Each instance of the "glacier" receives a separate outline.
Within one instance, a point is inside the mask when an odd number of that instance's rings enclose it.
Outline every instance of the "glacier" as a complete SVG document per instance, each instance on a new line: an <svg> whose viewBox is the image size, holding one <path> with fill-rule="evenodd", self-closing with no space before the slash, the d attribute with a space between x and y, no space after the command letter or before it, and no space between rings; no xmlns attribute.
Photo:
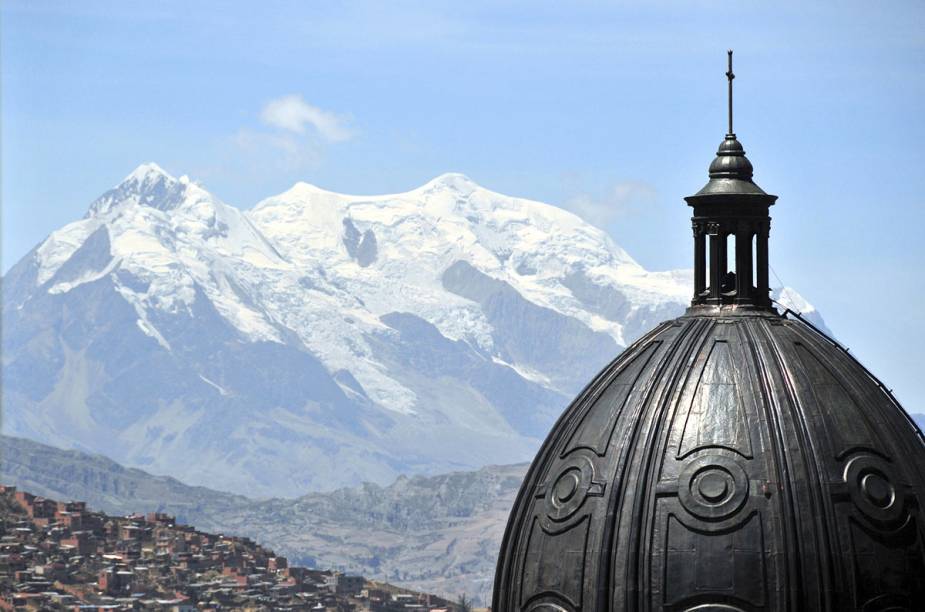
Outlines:
<svg viewBox="0 0 925 612"><path fill-rule="evenodd" d="M386 484L402 473L435 473L529 460L557 416L588 379L655 323L681 314L690 298L691 270L652 272L643 268L602 230L556 206L492 192L460 174L448 173L406 193L371 196L337 194L303 182L244 211L226 204L186 176L174 178L154 163L143 164L91 204L85 217L56 230L17 263L3 278L3 432L62 447L100 453L122 463L186 481L256 497L291 496L368 481ZM779 288L776 299L824 326L813 306L791 288Z"/></svg>

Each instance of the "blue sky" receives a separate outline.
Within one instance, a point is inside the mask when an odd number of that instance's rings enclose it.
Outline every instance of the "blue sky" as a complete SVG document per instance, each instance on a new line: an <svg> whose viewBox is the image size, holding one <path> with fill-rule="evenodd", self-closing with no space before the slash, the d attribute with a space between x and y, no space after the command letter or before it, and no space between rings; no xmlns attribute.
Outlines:
<svg viewBox="0 0 925 612"><path fill-rule="evenodd" d="M459 171L490 189L573 208L603 227L647 268L662 269L690 266L689 212L681 198L699 189L725 128L725 48L736 49L736 130L755 166L757 183L781 197L773 215L771 262L777 276L816 304L840 339L894 390L910 411L925 412L925 384L918 347L925 346L923 271L925 219L925 3L769 3L717 2L575 3L529 2L259 2L54 2L5 0L2 5L2 266L4 271L52 230L83 215L90 201L144 161L155 161L174 174L188 174L225 201L245 208L302 180L339 192L372 193L406 191L446 171Z"/></svg>

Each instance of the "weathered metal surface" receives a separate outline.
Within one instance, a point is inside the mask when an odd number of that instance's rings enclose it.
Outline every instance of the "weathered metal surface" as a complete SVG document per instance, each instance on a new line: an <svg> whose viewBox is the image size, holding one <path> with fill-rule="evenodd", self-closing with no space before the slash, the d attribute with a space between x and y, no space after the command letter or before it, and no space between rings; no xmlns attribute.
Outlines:
<svg viewBox="0 0 925 612"><path fill-rule="evenodd" d="M921 610L925 597L925 441L892 396L849 354L809 324L778 315L767 296L767 209L776 197L742 188L709 185L687 201L695 208L695 297L687 315L660 325L605 368L565 411L535 458L511 513L497 568L493 608L497 612L631 611L644 610L715 611L778 610ZM748 270L748 281L725 279L725 244L714 242L709 271L704 262L704 234L713 238L730 228L739 235L765 236L754 257L737 254L737 270ZM710 181L751 182L751 167L731 133L722 145L733 160L712 164Z"/></svg>
<svg viewBox="0 0 925 612"><path fill-rule="evenodd" d="M566 410L531 467L510 519L499 562L494 607L496 611L627 610L914 610L925 601L925 556L921 502L925 493L925 444L904 413L853 358L804 323L769 313L717 313L713 315L689 315L661 325L611 363Z"/></svg>

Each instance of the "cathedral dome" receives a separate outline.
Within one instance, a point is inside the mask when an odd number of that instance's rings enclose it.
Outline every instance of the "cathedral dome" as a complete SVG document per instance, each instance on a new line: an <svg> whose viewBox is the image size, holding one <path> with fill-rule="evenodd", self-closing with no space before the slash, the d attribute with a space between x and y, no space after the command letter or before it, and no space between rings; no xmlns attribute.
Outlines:
<svg viewBox="0 0 925 612"><path fill-rule="evenodd" d="M833 340L789 311L779 314L767 295L767 211L775 196L756 198L738 188L704 198L687 198L694 210L695 288L691 307L683 317L663 323L625 350L582 391L555 425L530 468L510 516L497 566L493 610L530 612L672 610L686 611L815 610L919 610L925 600L925 439L883 384ZM723 289L718 285L729 272L725 253L728 236L736 236L736 270L745 272ZM707 266L705 237L711 240ZM754 242L757 267L751 257Z"/></svg>

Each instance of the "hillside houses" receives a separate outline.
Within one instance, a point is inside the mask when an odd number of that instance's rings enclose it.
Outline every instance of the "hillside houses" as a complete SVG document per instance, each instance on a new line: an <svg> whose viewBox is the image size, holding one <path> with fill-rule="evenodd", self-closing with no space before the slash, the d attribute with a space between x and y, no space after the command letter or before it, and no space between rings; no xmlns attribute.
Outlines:
<svg viewBox="0 0 925 612"><path fill-rule="evenodd" d="M114 517L87 509L83 502L59 502L0 485L0 609L159 610L191 611L228 609L399 612L436 612L455 609L451 601L339 573L290 566L286 558L277 555L248 538L201 532L190 526L176 524L174 517L160 513Z"/></svg>

